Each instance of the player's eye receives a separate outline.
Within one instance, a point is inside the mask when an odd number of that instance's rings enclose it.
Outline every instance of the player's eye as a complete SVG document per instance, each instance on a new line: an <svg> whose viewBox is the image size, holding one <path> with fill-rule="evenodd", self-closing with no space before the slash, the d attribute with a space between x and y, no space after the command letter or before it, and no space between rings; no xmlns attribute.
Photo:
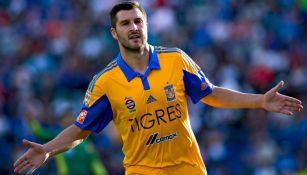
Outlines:
<svg viewBox="0 0 307 175"><path fill-rule="evenodd" d="M135 24L139 24L142 23L142 19L138 18L136 19L135 20Z"/></svg>
<svg viewBox="0 0 307 175"><path fill-rule="evenodd" d="M123 26L129 25L129 22L127 21L122 21L120 24Z"/></svg>

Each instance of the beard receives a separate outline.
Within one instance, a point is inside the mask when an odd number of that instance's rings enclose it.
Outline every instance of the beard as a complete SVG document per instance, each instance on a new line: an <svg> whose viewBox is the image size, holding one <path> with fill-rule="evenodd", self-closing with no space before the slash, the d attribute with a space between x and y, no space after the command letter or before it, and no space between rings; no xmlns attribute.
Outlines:
<svg viewBox="0 0 307 175"><path fill-rule="evenodd" d="M121 46L126 50L130 52L135 52L139 53L140 52L145 48L146 44L145 42L146 38L146 36L145 39L142 37L143 36L145 35L143 35L140 37L141 43L137 45L135 45L131 44L129 40L130 40L129 38L127 39L119 35L118 36L118 41Z"/></svg>
<svg viewBox="0 0 307 175"><path fill-rule="evenodd" d="M123 47L124 48L128 51L133 52L139 52L143 49L145 45L143 44L139 46L135 46L135 47L132 46L126 42L120 42L119 40L120 43Z"/></svg>

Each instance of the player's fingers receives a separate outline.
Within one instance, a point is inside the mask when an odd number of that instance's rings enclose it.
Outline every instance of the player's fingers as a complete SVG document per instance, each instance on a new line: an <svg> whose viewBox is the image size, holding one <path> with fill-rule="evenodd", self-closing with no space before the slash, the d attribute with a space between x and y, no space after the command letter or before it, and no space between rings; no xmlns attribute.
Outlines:
<svg viewBox="0 0 307 175"><path fill-rule="evenodd" d="M273 89L274 92L278 92L283 86L284 85L284 81L280 81Z"/></svg>
<svg viewBox="0 0 307 175"><path fill-rule="evenodd" d="M16 171L14 172L17 172L19 174L27 170L31 165L27 162L23 163L25 164L20 165Z"/></svg>
<svg viewBox="0 0 307 175"><path fill-rule="evenodd" d="M36 169L36 167L32 166L31 168L26 175L31 175Z"/></svg>
<svg viewBox="0 0 307 175"><path fill-rule="evenodd" d="M285 109L283 109L279 111L280 113L291 116L293 115L293 112L290 111Z"/></svg>
<svg viewBox="0 0 307 175"><path fill-rule="evenodd" d="M29 148L33 148L36 144L33 142L31 142L25 139L22 140L24 141L22 141L25 146Z"/></svg>
<svg viewBox="0 0 307 175"><path fill-rule="evenodd" d="M293 110L297 111L301 111L303 109L303 105L290 102L286 101L284 106L287 107L291 107L296 109Z"/></svg>
<svg viewBox="0 0 307 175"><path fill-rule="evenodd" d="M284 96L286 101L289 102L297 104L303 104L301 103L303 102L298 99L288 96L282 95Z"/></svg>
<svg viewBox="0 0 307 175"><path fill-rule="evenodd" d="M302 107L304 106L300 103L295 102L288 100L283 101L287 104L285 105L293 106Z"/></svg>
<svg viewBox="0 0 307 175"><path fill-rule="evenodd" d="M286 110L293 112L298 112L301 110L299 108L295 107L288 106L284 106L283 109Z"/></svg>
<svg viewBox="0 0 307 175"><path fill-rule="evenodd" d="M21 164L25 159L26 161L26 156L24 155L22 156L18 159L15 161L14 166L14 167L18 167L20 164L21 166Z"/></svg>
<svg viewBox="0 0 307 175"><path fill-rule="evenodd" d="M16 166L14 166L14 171L15 173L19 172L19 170L23 167L25 166L23 164L19 164Z"/></svg>

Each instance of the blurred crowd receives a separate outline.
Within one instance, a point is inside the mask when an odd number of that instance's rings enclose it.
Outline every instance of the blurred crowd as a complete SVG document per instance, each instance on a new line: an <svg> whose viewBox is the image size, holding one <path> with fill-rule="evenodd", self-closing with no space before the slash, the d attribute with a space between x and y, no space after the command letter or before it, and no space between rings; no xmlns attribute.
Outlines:
<svg viewBox="0 0 307 175"><path fill-rule="evenodd" d="M63 128L62 121L71 117L71 121L78 115L88 85L94 75L105 67L119 53L117 44L110 35L109 10L118 0L0 0L0 174L13 174L13 162L26 150L22 143L23 138L41 143L45 141L36 135L37 128L43 128L47 131L58 132ZM307 0L181 0L139 0L148 13L149 44L170 47L179 47L189 54L201 67L211 82L217 85L245 92L264 93L281 80L285 80L285 86L280 92L301 99L306 107L307 95ZM201 104L191 105L190 112L191 123L199 144L209 175L307 175L307 114L306 110L289 117L260 110L233 109L220 109ZM121 141L112 123L101 133L92 135L88 139L99 161L110 175L124 174L122 163ZM35 173L40 174L60 174L58 162L53 158ZM79 168L87 162L86 158L74 162L73 166ZM95 174L88 166L84 166L85 172ZM67 158L75 153L70 151L65 153Z"/></svg>

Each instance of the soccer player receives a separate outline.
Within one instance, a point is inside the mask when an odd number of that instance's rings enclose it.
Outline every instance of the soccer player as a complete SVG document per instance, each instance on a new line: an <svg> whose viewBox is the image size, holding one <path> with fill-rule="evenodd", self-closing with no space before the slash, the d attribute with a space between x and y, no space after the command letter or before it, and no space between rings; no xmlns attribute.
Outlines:
<svg viewBox="0 0 307 175"><path fill-rule="evenodd" d="M29 148L14 164L14 171L20 173L27 170L30 175L34 170L43 164L49 157L70 149L79 144L93 132L100 132L112 119L115 124L123 141L123 152L125 156L123 163L125 167L126 175L171 175L184 174L202 175L207 174L195 137L191 129L188 112L186 95L189 95L194 103L202 102L215 107L232 108L261 108L268 111L291 115L303 108L300 100L277 93L284 84L283 80L265 94L250 94L238 92L213 85L206 77L197 64L186 54L178 48L155 47L147 43L147 17L143 8L136 2L123 2L114 6L110 12L111 22L111 35L117 40L120 52L115 60L93 78L86 93L81 111L74 123L68 127L52 140L44 144L40 144L23 140L24 145Z"/></svg>

